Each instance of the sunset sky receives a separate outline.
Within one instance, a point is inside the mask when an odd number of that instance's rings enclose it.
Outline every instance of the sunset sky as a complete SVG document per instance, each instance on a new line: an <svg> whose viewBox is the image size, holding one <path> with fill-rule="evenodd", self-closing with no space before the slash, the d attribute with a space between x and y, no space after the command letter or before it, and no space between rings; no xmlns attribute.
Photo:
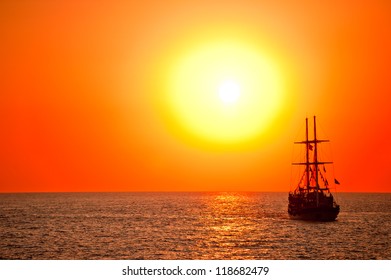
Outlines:
<svg viewBox="0 0 391 280"><path fill-rule="evenodd" d="M121 191L288 191L298 183L292 179L291 164L295 152L294 141L303 140L305 118L317 115L320 136L331 140L329 159L335 162L328 175L342 182L336 189L341 192L391 192L391 156L390 133L391 123L391 2L386 0L370 1L220 1L210 0L186 1L178 0L156 1L19 1L5 0L0 2L0 192Z"/></svg>

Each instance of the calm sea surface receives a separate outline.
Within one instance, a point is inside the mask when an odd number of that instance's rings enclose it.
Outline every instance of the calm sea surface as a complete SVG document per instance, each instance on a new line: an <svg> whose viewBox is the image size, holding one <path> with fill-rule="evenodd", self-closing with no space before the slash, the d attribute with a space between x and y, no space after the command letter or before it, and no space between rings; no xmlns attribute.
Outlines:
<svg viewBox="0 0 391 280"><path fill-rule="evenodd" d="M43 193L41 194L0 194L0 259L7 259L391 259L391 194L363 194L341 193L336 196L338 202L341 206L341 212L336 222L307 222L288 219L287 211L287 193Z"/></svg>

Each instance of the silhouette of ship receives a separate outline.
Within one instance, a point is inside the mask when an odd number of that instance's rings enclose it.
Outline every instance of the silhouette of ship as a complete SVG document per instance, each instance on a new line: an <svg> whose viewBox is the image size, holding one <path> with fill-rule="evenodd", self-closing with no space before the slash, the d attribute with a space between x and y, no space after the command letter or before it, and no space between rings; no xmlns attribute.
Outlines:
<svg viewBox="0 0 391 280"><path fill-rule="evenodd" d="M305 162L291 163L294 165L305 165L305 170L298 185L295 190L289 193L289 197L288 212L291 218L304 220L321 221L334 221L339 213L340 209L329 189L329 184L325 175L326 171L325 164L331 164L332 162L319 161L318 156L318 144L324 142L329 142L329 140L321 140L317 139L316 128L316 118L314 115L314 139L309 141L308 134L308 118L306 118L306 141L295 142L295 144L304 144L306 153L305 156L306 158ZM335 185L340 183L334 178Z"/></svg>

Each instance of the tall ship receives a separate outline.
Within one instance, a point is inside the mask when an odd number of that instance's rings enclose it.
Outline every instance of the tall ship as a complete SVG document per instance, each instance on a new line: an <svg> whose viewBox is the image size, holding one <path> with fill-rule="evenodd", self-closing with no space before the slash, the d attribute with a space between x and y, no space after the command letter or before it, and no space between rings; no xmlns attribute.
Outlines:
<svg viewBox="0 0 391 280"><path fill-rule="evenodd" d="M321 140L317 138L316 123L316 118L314 115L313 122L313 138L311 141L309 137L308 118L306 118L306 137L304 141L294 142L296 144L304 145L305 149L305 161L292 163L294 165L300 165L305 167L304 172L297 186L293 191L289 192L289 197L288 212L291 218L304 220L321 221L334 221L337 217L341 208L336 202L329 188L329 183L326 177L326 165L330 164L333 162L320 161L318 157L318 145L324 142L329 142L329 140ZM334 178L335 185L340 183Z"/></svg>

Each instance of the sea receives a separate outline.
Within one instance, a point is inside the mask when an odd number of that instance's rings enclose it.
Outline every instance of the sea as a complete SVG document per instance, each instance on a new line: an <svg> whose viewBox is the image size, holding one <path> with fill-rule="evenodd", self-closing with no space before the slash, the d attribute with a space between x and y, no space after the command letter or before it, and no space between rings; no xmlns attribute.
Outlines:
<svg viewBox="0 0 391 280"><path fill-rule="evenodd" d="M248 260L316 260L320 259L347 260L391 259L391 193L337 193L335 197L342 210L335 222L310 222L290 219L287 213L288 193L224 192L131 193L42 193L0 194L0 259L79 260L103 260L107 259L128 260Z"/></svg>

